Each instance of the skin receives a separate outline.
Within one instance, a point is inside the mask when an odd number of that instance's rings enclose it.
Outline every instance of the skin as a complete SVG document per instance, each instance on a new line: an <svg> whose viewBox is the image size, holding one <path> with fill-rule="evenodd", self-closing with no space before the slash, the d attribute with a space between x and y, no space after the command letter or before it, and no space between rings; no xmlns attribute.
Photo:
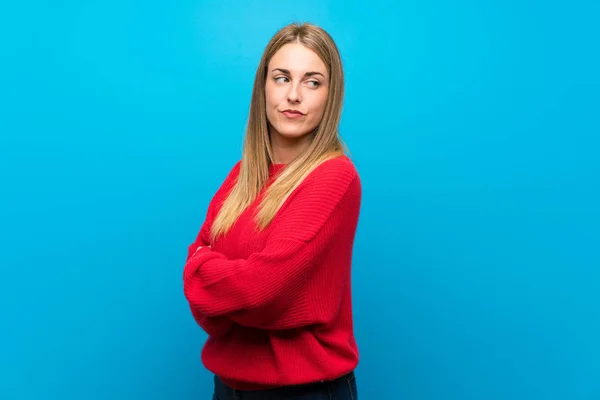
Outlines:
<svg viewBox="0 0 600 400"><path fill-rule="evenodd" d="M290 43L283 46L274 54L269 63L265 85L266 105L266 110L270 131L271 144L276 164L287 164L308 147L310 140L309 133L317 127L323 116L327 99L329 78L326 66L316 53L299 43ZM303 115L298 118L289 118L283 112L287 110L300 111Z"/></svg>

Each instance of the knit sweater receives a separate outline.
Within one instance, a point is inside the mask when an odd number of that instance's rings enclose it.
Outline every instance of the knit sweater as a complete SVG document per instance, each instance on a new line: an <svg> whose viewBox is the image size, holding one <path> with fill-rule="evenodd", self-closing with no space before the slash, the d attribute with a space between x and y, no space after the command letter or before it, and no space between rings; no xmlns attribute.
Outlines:
<svg viewBox="0 0 600 400"><path fill-rule="evenodd" d="M351 268L353 244L361 206L361 183L354 165L346 155L322 163L314 169L286 200L269 226L263 231L258 230L253 218L261 196L241 215L230 231L211 244L209 237L211 225L223 201L236 181L240 166L238 161L210 202L205 220L195 240L189 247L183 275L185 295L195 320L209 335L201 354L203 365L231 387L241 390L255 390L333 379L353 370L358 362L358 350L353 331L351 288ZM275 164L270 167L271 179L285 165Z"/></svg>

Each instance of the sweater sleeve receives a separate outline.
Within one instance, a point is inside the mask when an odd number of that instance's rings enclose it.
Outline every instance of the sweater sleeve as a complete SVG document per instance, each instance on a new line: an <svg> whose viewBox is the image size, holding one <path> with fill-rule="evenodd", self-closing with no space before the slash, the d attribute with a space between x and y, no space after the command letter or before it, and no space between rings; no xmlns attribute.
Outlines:
<svg viewBox="0 0 600 400"><path fill-rule="evenodd" d="M324 313L313 307L304 294L308 277L319 264L319 259L336 237L336 231L343 223L345 218L357 219L360 200L360 185L357 174L350 162L332 160L317 168L288 199L273 222L273 229L263 251L253 254L247 259L230 260L220 253L204 248L192 256L186 265L187 272L184 287L186 296L192 307L209 316L228 316L243 325L272 329L285 329L314 323L324 318ZM336 213L343 199L352 198L352 208ZM332 307L336 307L334 300Z"/></svg>
<svg viewBox="0 0 600 400"><path fill-rule="evenodd" d="M239 169L239 163L234 166L224 181L211 200L207 210L205 220L200 229L194 241L188 247L187 251L186 264L194 254L198 246L207 246L211 245L210 238L210 231L215 214L216 203L222 198L224 193L231 187L232 181ZM231 329L234 324L232 320L224 316L210 317L203 313L197 308L190 305L190 310L194 319L203 330L209 335L216 338L223 336Z"/></svg>
<svg viewBox="0 0 600 400"><path fill-rule="evenodd" d="M224 316L220 316L210 317L203 313L197 308L190 304L189 306L193 317L197 324L209 335L213 337L218 338L223 336L230 331L234 323L231 319ZM194 242L188 248L188 255L186 259L186 263L188 262L198 246L207 246L211 244L205 235L203 234L209 230L210 222L208 217L201 228L198 236Z"/></svg>

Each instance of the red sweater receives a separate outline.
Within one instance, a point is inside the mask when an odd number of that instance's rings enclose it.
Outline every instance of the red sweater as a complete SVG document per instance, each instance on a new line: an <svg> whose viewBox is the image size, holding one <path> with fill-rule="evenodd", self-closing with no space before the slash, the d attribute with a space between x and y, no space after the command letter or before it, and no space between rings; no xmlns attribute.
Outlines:
<svg viewBox="0 0 600 400"><path fill-rule="evenodd" d="M316 168L288 198L266 230L258 232L253 221L258 199L240 217L232 229L213 243L209 241L210 228L219 206L236 180L240 164L235 165L211 201L204 222L195 240L189 247L184 273L184 292L196 321L210 335L202 350L202 360L206 368L232 387L241 390L265 389L285 385L300 384L336 378L354 369L358 362L358 351L354 336L351 297L351 270L352 252L361 201L361 182L349 157L343 156L326 162ZM270 170L272 176L284 165L272 165ZM212 245L205 247L194 253L199 245Z"/></svg>

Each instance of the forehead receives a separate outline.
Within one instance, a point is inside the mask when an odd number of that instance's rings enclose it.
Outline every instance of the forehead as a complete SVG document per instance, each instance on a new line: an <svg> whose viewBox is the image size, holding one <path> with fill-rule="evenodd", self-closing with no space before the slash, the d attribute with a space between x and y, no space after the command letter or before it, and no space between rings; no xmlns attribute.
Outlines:
<svg viewBox="0 0 600 400"><path fill-rule="evenodd" d="M306 72L319 72L326 76L327 69L324 63L316 53L310 49L299 43L290 43L281 47L272 57L269 64L269 70L276 68L288 69L292 73L304 74Z"/></svg>

